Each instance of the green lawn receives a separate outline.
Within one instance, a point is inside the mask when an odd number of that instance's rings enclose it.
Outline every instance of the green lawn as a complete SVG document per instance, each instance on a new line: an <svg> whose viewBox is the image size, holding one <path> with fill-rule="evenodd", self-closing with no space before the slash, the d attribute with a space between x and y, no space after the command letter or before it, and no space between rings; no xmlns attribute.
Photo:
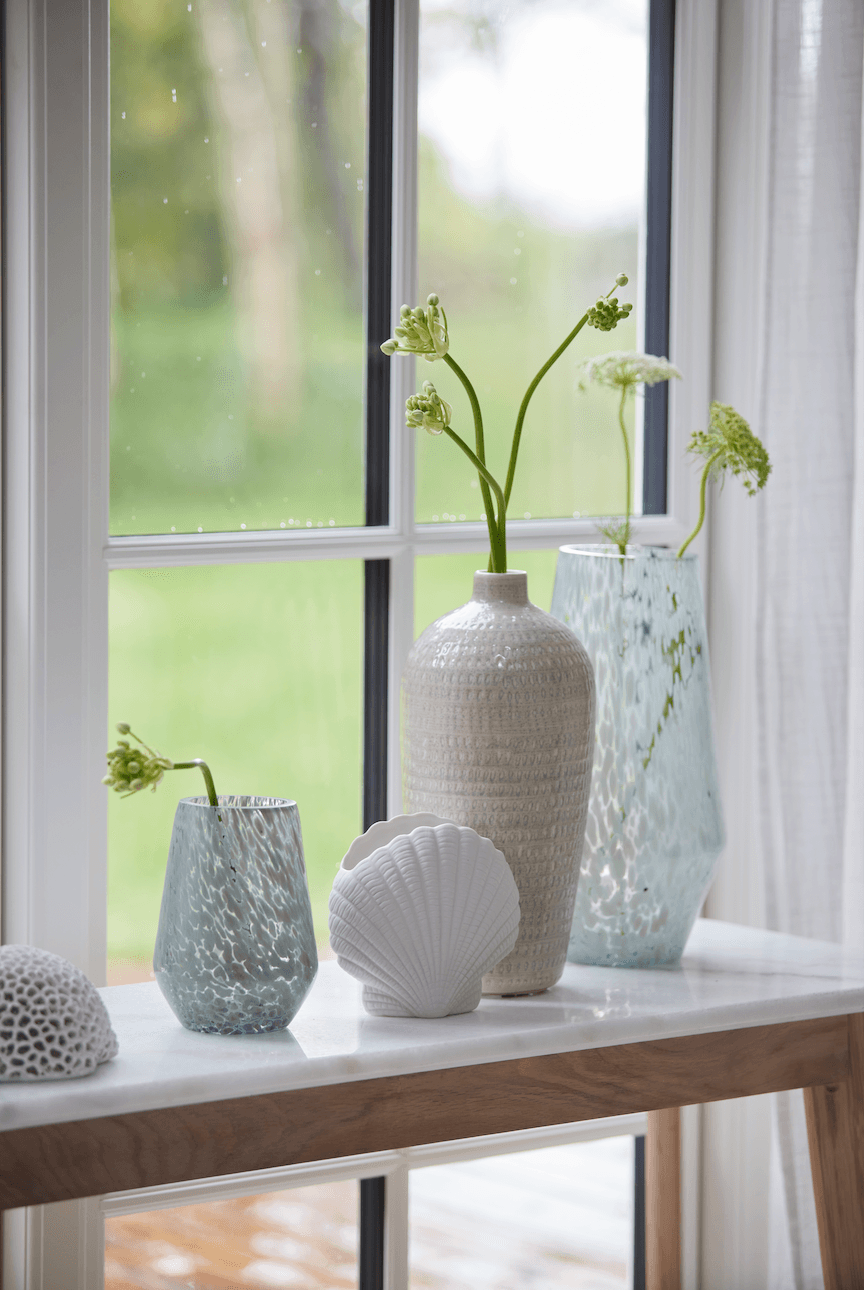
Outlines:
<svg viewBox="0 0 864 1290"><path fill-rule="evenodd" d="M176 761L202 756L211 765L218 791L284 796L298 801L318 935L326 929L326 905L333 874L360 825L362 641L362 568L359 561L318 562L115 572L111 576L110 623L110 713L113 720L125 720L152 746ZM157 791L122 800L112 793L109 806L109 954L114 957L147 957L152 951L173 816L178 798L204 792L199 772L185 771L167 775Z"/></svg>

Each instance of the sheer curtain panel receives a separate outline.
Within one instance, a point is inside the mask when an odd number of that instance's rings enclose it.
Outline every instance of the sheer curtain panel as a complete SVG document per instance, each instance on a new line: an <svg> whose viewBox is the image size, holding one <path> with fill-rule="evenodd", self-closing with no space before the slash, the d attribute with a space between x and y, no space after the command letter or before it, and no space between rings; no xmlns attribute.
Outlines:
<svg viewBox="0 0 864 1290"><path fill-rule="evenodd" d="M864 953L864 461L864 226L862 222L862 64L864 60L864 6L856 0L775 0L773 28L765 328L758 426L773 461L773 473L759 508L757 552L758 606L755 625L758 806L768 926L781 931L845 944ZM775 1097L771 1184L770 1285L773 1290L817 1290L822 1280L801 1093Z"/></svg>

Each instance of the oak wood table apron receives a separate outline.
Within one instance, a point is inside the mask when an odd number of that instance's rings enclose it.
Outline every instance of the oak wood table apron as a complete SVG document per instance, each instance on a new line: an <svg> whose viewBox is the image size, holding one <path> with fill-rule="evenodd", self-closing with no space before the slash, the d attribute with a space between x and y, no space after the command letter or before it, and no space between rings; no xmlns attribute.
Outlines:
<svg viewBox="0 0 864 1290"><path fill-rule="evenodd" d="M154 984L108 988L102 991L120 1041L120 1056L86 1080L24 1086L0 1085L0 1209L22 1206L619 1114L649 1111L646 1151L647 1285L656 1290L680 1286L678 1106L801 1087L804 1091L826 1290L864 1290L864 966L834 946L700 919L678 971L629 971L569 965L560 984L541 997L522 1000L484 999L476 1013L432 1021L366 1017L357 984L328 962L288 1033L221 1039L182 1031Z"/></svg>

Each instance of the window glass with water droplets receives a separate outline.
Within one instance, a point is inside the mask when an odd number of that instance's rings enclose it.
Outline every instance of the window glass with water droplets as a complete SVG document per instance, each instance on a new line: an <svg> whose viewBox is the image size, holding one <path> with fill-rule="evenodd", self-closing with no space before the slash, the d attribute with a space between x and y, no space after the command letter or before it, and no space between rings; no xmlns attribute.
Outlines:
<svg viewBox="0 0 864 1290"><path fill-rule="evenodd" d="M111 0L111 139L112 229L111 260L111 532L121 534L323 528L362 523L363 266L366 87L366 4L319 0Z"/></svg>
<svg viewBox="0 0 864 1290"><path fill-rule="evenodd" d="M529 407L508 515L515 519L622 513L625 476L613 394L598 388L579 392L577 364L598 352L639 348L640 239L644 222L648 0L510 0L421 0L419 127L419 282L421 299L434 290L448 313L451 355L471 378L483 410L488 465L503 484L516 412L529 381L597 298L611 289L620 270L630 277L619 298L635 303L630 318L609 334L586 327L540 386ZM417 519L438 524L480 519L483 502L473 469L443 438L417 435ZM431 378L453 408L453 426L473 443L473 424L465 391L443 363L418 363L418 381ZM630 434L636 435L636 408L630 404Z"/></svg>

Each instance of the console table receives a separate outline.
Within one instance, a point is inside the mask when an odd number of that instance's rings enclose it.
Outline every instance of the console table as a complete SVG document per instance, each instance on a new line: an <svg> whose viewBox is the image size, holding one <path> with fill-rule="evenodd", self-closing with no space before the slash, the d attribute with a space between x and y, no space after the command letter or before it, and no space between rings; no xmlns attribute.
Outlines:
<svg viewBox="0 0 864 1290"><path fill-rule="evenodd" d="M183 1031L153 983L109 988L102 992L120 1042L120 1056L90 1077L70 1082L0 1087L0 1209L637 1111L651 1111L646 1151L648 1285L672 1289L678 1276L678 1165L674 1109L679 1106L801 1087L805 1096L825 1281L828 1290L864 1288L864 966L831 945L700 919L678 971L629 971L568 965L560 983L541 997L484 1001L473 1014L432 1021L367 1017L361 1006L359 986L333 963L326 962L289 1032L227 1039Z"/></svg>

